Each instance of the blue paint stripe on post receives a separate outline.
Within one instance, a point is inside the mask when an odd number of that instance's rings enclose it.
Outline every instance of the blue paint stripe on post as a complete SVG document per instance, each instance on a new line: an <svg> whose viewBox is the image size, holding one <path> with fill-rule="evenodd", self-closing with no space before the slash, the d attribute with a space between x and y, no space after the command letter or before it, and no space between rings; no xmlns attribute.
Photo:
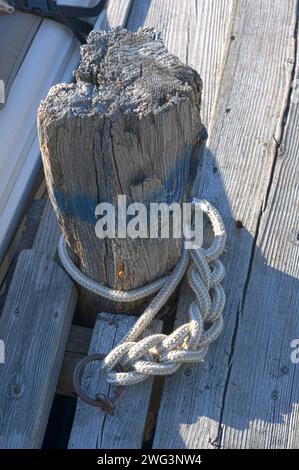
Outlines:
<svg viewBox="0 0 299 470"><path fill-rule="evenodd" d="M95 225L97 221L95 213L95 209L97 205L97 201L87 196L81 195L77 195L67 196L60 191L56 190L54 194L58 208L62 215L72 217L85 223Z"/></svg>

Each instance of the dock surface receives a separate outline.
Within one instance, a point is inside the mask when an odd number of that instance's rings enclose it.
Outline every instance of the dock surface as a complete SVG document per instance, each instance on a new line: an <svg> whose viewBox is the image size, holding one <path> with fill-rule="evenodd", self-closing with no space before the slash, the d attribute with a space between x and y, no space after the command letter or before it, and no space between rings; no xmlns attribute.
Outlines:
<svg viewBox="0 0 299 470"><path fill-rule="evenodd" d="M204 363L198 366L185 365L174 375L150 385L150 389L136 392L136 397L146 396L146 413L141 413L138 423L138 437L131 440L134 448L145 445L158 449L245 449L249 448L286 449L299 449L299 366L291 358L295 339L299 337L299 107L298 0L110 0L106 11L97 24L103 28L120 25L134 31L146 25L160 31L168 49L199 72L203 83L202 119L209 136L206 146L200 155L201 169L193 189L194 196L209 200L222 214L228 235L227 250L222 259L226 269L226 276L223 284L227 298L224 316L225 326L222 335L210 349ZM67 346L57 390L61 395L73 396L69 377L72 364L89 350L91 331L76 328L76 338L84 338L79 345ZM51 265L59 233L51 207L48 202L32 248L47 253ZM187 308L193 297L185 285L181 290L176 323L180 324L187 319ZM101 435L104 427L93 420L90 428L94 432L92 445L99 448L106 438ZM125 425L117 413L117 427L113 424L109 441L116 449L120 441L116 430ZM75 425L69 447L88 445L75 437L80 435L78 415L74 421ZM30 447L41 445L41 438L33 443L18 434L18 442ZM43 425L49 414L49 404L44 408L39 404L39 411ZM61 327L57 333L65 340L67 332ZM61 318L61 325L70 325L72 320ZM84 433L90 437L88 423L84 422ZM7 447L17 446L12 435L12 444L4 440ZM56 390L51 382L52 400ZM55 347L58 336L50 340Z"/></svg>

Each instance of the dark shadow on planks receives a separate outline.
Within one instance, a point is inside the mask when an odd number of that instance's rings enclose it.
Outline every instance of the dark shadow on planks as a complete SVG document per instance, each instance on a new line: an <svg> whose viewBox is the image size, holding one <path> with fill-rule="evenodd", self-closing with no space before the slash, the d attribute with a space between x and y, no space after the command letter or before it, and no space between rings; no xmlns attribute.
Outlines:
<svg viewBox="0 0 299 470"><path fill-rule="evenodd" d="M242 246L252 246L246 282L243 286L243 296L239 304L237 298L237 318L230 318L230 311L224 310L224 329L219 339L210 348L204 363L198 366L185 365L176 374L165 379L166 392L164 404L167 410L164 415L172 414L176 406L176 397L180 392L184 393L187 409L192 409L194 402L203 400L212 402L206 417L219 423L219 432L216 441L211 445L220 446L222 426L243 431L248 429L253 421L263 421L266 428L267 423L278 424L285 422L285 415L290 414L293 408L297 405L299 400L286 399L283 395L287 384L293 380L296 373L296 365L291 362L291 341L299 336L299 319L295 325L294 305L299 305L299 279L271 267L256 244L256 239L244 227L242 221L234 219L215 157L206 147L203 157L211 160L209 166L213 168L213 180L217 186L215 198L211 201L220 212L223 217L228 234L227 251L222 257L223 264L232 270L230 246L242 254ZM254 337L248 336L244 342L244 330L252 331L265 326L269 327L270 322L271 328L269 335L274 346L272 354L270 349L261 349L261 344L256 342ZM189 425L196 423L200 417L190 411L188 420L182 419L176 429L172 428L174 448L185 448L186 445L181 436L181 425L187 429ZM285 316L294 323L293 336L287 338L281 333L277 315ZM253 312L252 301L252 293L248 294L254 283L251 277L253 266L261 282L259 290L255 289L258 299L258 308ZM201 180L212 176L202 174L195 183L193 194L201 198L200 189L203 185ZM245 387L247 378L254 371L256 377L254 393ZM215 367L220 371L217 375L224 378L218 382L213 378L212 383L208 372ZM285 291L294 298L282 297L278 289L281 285L285 286ZM188 322L187 309L186 314L180 317L180 323ZM275 311L269 312L269 300L272 296L271 305L275 305ZM278 286L276 290L267 291L268 297L263 294L274 284ZM223 284L226 294L232 296L224 280ZM172 384L167 391L168 380L175 382L178 378L176 386ZM163 423L158 421L159 433L163 432ZM238 367L233 368L237 350ZM185 394L190 382L190 395ZM187 304L191 302L192 297L191 292ZM238 335L241 328L243 332L243 336ZM254 351L260 347L258 356ZM185 388L181 388L182 382L186 383ZM252 386L252 380L248 379L248 384ZM181 295L185 292L181 285ZM227 400L230 408L227 413ZM257 356L261 361L256 361Z"/></svg>
<svg viewBox="0 0 299 470"><path fill-rule="evenodd" d="M77 400L76 399L60 395L56 395L54 399L45 435L42 448L45 449L66 449L68 444L70 434L75 413Z"/></svg>

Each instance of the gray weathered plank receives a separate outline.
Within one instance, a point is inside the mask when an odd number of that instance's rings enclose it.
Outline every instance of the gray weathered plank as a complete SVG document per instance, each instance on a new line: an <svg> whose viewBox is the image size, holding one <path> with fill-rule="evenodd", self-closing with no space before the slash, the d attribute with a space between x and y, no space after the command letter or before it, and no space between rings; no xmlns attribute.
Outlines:
<svg viewBox="0 0 299 470"><path fill-rule="evenodd" d="M299 136L298 89L294 89L290 103L290 111L282 142L278 151L269 197L265 202L260 223L255 251L242 312L242 318L236 337L230 375L226 388L225 405L222 418L221 448L271 448L290 449L299 448L299 374L298 365L292 364L290 356L292 351L290 347L292 340L299 337L299 256L298 223L299 204L298 191L299 165ZM299 56L297 52L296 77L299 71Z"/></svg>
<svg viewBox="0 0 299 470"><path fill-rule="evenodd" d="M211 125L211 136L204 154L202 178L195 187L195 192L215 204L224 218L228 233L228 251L224 258L227 273L224 285L227 295L224 331L220 340L211 349L204 366L183 369L175 376L166 380L157 426L154 446L165 448L212 448L220 445L220 434L227 382L230 375L232 363L235 359L234 350L235 335L239 324L243 321L242 312L252 260L252 251L256 243L256 233L264 203L272 180L272 169L276 159L277 143L280 138L292 72L292 64L290 59L294 57L294 33L296 18L296 2L264 1L252 1L239 0L237 4L232 30L229 36L230 44L225 46L228 54L224 61L225 66L221 75L221 83ZM185 317L191 294L183 289L179 309L179 323ZM242 221L244 229L237 229L235 220Z"/></svg>
<svg viewBox="0 0 299 470"><path fill-rule="evenodd" d="M134 0L127 23L128 29L136 31L140 26L150 26L162 32L162 36L168 49L186 63L192 67L200 74L204 86L202 99L201 114L203 123L208 129L213 108L213 104L220 75L223 57L225 41L228 33L235 4L234 0L167 0L142 0L144 1Z"/></svg>
<svg viewBox="0 0 299 470"><path fill-rule="evenodd" d="M0 448L37 448L41 447L54 395L65 348L77 299L76 291L71 281L61 268L44 254L30 250L25 250L20 255L0 321L0 336L5 342L6 362L0 366Z"/></svg>
<svg viewBox="0 0 299 470"><path fill-rule="evenodd" d="M122 393L117 403L114 415L107 414L79 400L69 442L69 448L110 449L124 449L141 448L150 400L153 381L150 379L140 384L124 388ZM127 333L136 321L135 317L123 315L116 315L103 313L99 315L94 329L89 353L98 353L107 354ZM106 381L105 376L101 372L99 363L92 363L83 373L82 385L89 395L93 396L99 392L113 397L113 390ZM161 332L162 322L154 321L152 332Z"/></svg>

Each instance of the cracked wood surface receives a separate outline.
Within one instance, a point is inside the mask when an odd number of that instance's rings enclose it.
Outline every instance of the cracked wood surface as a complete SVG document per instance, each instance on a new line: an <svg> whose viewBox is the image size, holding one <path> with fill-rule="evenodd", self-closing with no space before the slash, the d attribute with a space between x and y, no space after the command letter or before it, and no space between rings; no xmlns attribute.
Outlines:
<svg viewBox="0 0 299 470"><path fill-rule="evenodd" d="M151 203L182 203L186 200L196 165L193 154L201 138L200 108L202 83L197 72L180 62L178 58L168 52L158 34L149 28L133 33L120 28L109 32L94 32L90 34L87 45L81 47L81 62L75 73L76 84L60 84L52 87L39 109L38 120L40 143L49 194L63 232L76 261L82 271L95 280L118 290L128 290L141 286L170 272L179 258L181 250L181 239L149 238L147 229L145 236L138 239L120 235L116 238L98 238L95 229L97 219L95 211L100 202L111 203L117 208L119 194L127 198L127 203L144 203L149 208ZM112 302L81 290L82 319L86 325L93 325L92 315L106 309L115 313L131 311L135 313L140 302L131 305ZM130 220L130 224L136 226L137 221ZM126 225L130 219L125 217Z"/></svg>
<svg viewBox="0 0 299 470"><path fill-rule="evenodd" d="M143 26L153 27L157 30L162 32L163 39L170 52L178 56L182 62L186 63L195 69L200 75L203 82L203 90L201 112L201 119L208 130L210 122L217 85L221 77L221 66L224 50L224 45L230 26L230 21L234 4L234 0L144 0L134 0L132 5L126 28L134 31Z"/></svg>
<svg viewBox="0 0 299 470"><path fill-rule="evenodd" d="M297 2L244 1L240 0L232 10L233 18L224 48L225 53L217 97L210 125L210 136L203 157L202 178L198 179L194 191L198 196L207 198L217 207L224 218L228 233L227 254L223 257L227 272L224 284L227 295L224 333L210 351L204 365L197 367L186 367L165 382L154 442L155 448L186 448L241 447L297 447L296 434L290 435L298 423L295 371L291 366L288 351L291 332L296 336L297 317L296 304L298 300L295 263L292 271L296 248L294 244L286 251L283 236L288 239L289 233L286 224L289 219L282 210L286 197L286 182L281 184L280 199L281 210L275 209L283 226L276 226L276 236L268 231L272 225L265 227L265 218L270 210L263 212L273 185L279 174L278 155L284 127L284 120L289 107L289 92L294 74L296 12ZM177 322L182 322L186 317L191 295L187 289L182 289ZM288 140L290 147L292 143L290 134ZM264 333L263 327L271 328ZM289 270L293 279L288 278Z"/></svg>
<svg viewBox="0 0 299 470"><path fill-rule="evenodd" d="M34 240L33 248L48 254L51 258L55 258L59 237L61 233L53 207L49 199L48 198L46 204L43 215ZM132 0L109 0L107 7L102 13L97 20L95 27L96 30L102 29L103 30L107 30L113 27L124 26L131 6Z"/></svg>

